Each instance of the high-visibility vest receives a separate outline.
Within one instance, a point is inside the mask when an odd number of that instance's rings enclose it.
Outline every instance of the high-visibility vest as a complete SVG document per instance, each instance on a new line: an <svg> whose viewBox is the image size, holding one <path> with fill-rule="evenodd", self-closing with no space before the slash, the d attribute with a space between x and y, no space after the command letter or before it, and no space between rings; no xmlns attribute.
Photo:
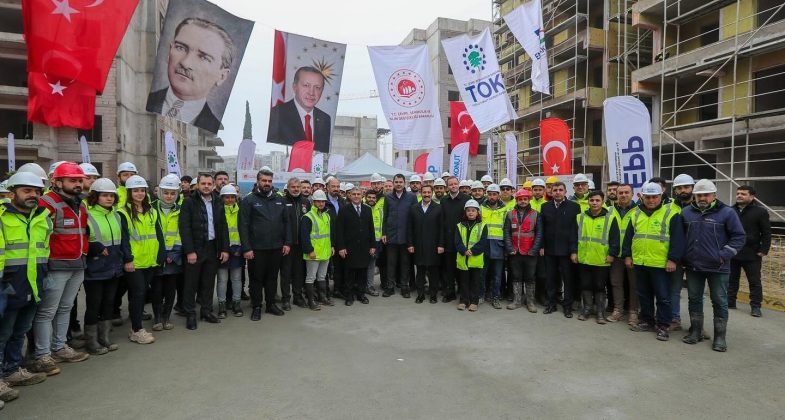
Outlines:
<svg viewBox="0 0 785 420"><path fill-rule="evenodd" d="M608 210L613 216L616 221L619 228L620 238L620 245L624 243L624 239L627 228L631 219L631 217L635 210L634 208L627 211L623 217L621 215L615 205L611 205ZM615 257L621 256L621 246L620 249L620 254Z"/></svg>
<svg viewBox="0 0 785 420"><path fill-rule="evenodd" d="M504 220L507 210L499 201L499 207L495 209L492 209L485 204L481 205L481 213L483 222L488 228L488 240L503 240L503 228Z"/></svg>
<svg viewBox="0 0 785 420"><path fill-rule="evenodd" d="M665 268L667 263L667 255L669 250L670 238L670 232L669 228L671 219L677 214L672 207L667 205L659 208L650 216L646 215L639 207L635 209L630 221L634 230L634 236L632 240L632 256L634 264L644 266L658 268Z"/></svg>
<svg viewBox="0 0 785 420"><path fill-rule="evenodd" d="M538 214L535 210L530 210L523 219L522 223L518 224L518 215L519 211L517 207L511 211L511 236L512 246L515 251L522 255L526 255L530 252L535 240L536 232L536 225Z"/></svg>
<svg viewBox="0 0 785 420"><path fill-rule="evenodd" d="M303 216L311 220L310 241L315 253L317 261L328 261L331 256L330 223L330 214L326 211L319 212L315 206ZM303 253L303 260L310 260L309 254Z"/></svg>
<svg viewBox="0 0 785 420"><path fill-rule="evenodd" d="M462 242L467 249L471 249L481 238L483 229L487 225L483 222L476 223L469 231L462 223L458 223L457 226ZM457 268L464 271L468 270L470 268L484 268L484 259L482 254L469 256L457 254L456 258Z"/></svg>
<svg viewBox="0 0 785 420"><path fill-rule="evenodd" d="M117 246L121 245L122 237L120 214L114 209L108 210L97 204L88 208L88 225L90 229L89 236L89 242L96 242L101 243L104 247Z"/></svg>
<svg viewBox="0 0 785 420"><path fill-rule="evenodd" d="M139 214L139 219L137 220L132 217L128 205L119 211L126 219L128 226L133 263L136 269L148 268L157 266L157 258L159 250L159 244L156 233L156 226L159 222L159 212L153 209L143 214Z"/></svg>
<svg viewBox="0 0 785 420"><path fill-rule="evenodd" d="M126 187L123 185L119 185L117 188L117 193L118 199L116 205L119 209L125 208L127 202L128 194Z"/></svg>
<svg viewBox="0 0 785 420"><path fill-rule="evenodd" d="M589 209L588 196L588 194L589 193L585 194L583 198L579 198L575 195L571 196L571 201L578 203L581 209L581 214Z"/></svg>
<svg viewBox="0 0 785 420"><path fill-rule="evenodd" d="M511 211L516 207L517 203L516 199L514 198L511 199L505 203L504 207L506 211L507 212Z"/></svg>
<svg viewBox="0 0 785 420"><path fill-rule="evenodd" d="M579 263L594 266L611 266L605 260L609 254L609 231L611 222L614 218L612 213L608 212L602 217L590 217L584 212L576 216L578 227L578 250L577 257Z"/></svg>
<svg viewBox="0 0 785 420"><path fill-rule="evenodd" d="M225 214L228 228L229 238L229 242L230 246L240 246L240 239L238 227L239 206L236 202L233 206L225 206Z"/></svg>
<svg viewBox="0 0 785 420"><path fill-rule="evenodd" d="M88 248L87 225L87 211L80 201L78 213L74 211L58 194L53 191L41 197L39 204L48 209L53 223L53 231L50 237L50 259L61 260L76 260L87 254Z"/></svg>
<svg viewBox="0 0 785 420"><path fill-rule="evenodd" d="M0 274L4 271L6 267L25 266L27 279L32 291L33 298L36 303L40 301L37 283L38 264L46 264L48 260L50 235L53 229L53 223L50 219L47 211L32 210L26 218L19 214L6 211L6 204L1 204L0 209Z"/></svg>
<svg viewBox="0 0 785 420"><path fill-rule="evenodd" d="M167 214L160 208L160 201L153 206L159 213L159 218L164 236L166 250L172 250L176 246L182 246L181 239L179 232L179 217L181 209L179 205L172 207Z"/></svg>
<svg viewBox="0 0 785 420"><path fill-rule="evenodd" d="M375 239L376 241L380 241L382 236L383 230L383 213L384 203L383 198L376 203L372 209L372 215L374 227Z"/></svg>
<svg viewBox="0 0 785 420"><path fill-rule="evenodd" d="M532 198L529 203L532 209L536 210L537 212L541 212L541 208L543 204L547 202L547 201L544 197L539 199L535 198Z"/></svg>

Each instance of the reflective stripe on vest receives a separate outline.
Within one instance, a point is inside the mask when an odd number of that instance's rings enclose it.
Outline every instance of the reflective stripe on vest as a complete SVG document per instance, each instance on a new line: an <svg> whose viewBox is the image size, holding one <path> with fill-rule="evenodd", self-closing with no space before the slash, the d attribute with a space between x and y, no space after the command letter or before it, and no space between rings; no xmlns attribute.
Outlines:
<svg viewBox="0 0 785 420"><path fill-rule="evenodd" d="M331 253L330 230L330 216L328 212L323 210L320 215L315 206L303 216L308 218L311 222L311 228L309 236L313 250L316 255L315 261L324 261L329 260ZM303 253L303 260L310 260L308 254Z"/></svg>
<svg viewBox="0 0 785 420"><path fill-rule="evenodd" d="M462 222L457 225L457 226L462 242L467 249L471 249L481 238L483 229L486 225L482 222L474 224L469 232ZM484 264L484 259L483 254L468 256L457 254L456 257L457 268L465 271L471 268L483 268Z"/></svg>
<svg viewBox="0 0 785 420"><path fill-rule="evenodd" d="M229 241L230 246L237 246L241 244L240 239L238 225L239 206L235 204L231 206L225 206L225 215L228 227Z"/></svg>
<svg viewBox="0 0 785 420"><path fill-rule="evenodd" d="M611 212L607 212L603 218L591 218L587 221L587 216L585 212L577 216L578 226L578 250L577 257L579 263L594 266L610 266L606 261L609 249L609 239L608 241L610 221L614 218ZM600 225L600 219L602 228L597 237L597 229Z"/></svg>
<svg viewBox="0 0 785 420"><path fill-rule="evenodd" d="M32 297L36 303L40 301L38 289L38 264L47 264L49 252L48 245L49 237L52 230L52 223L48 216L48 211L42 211L35 214L31 214L26 217L17 213L6 213L4 206L0 210L0 229L3 233L0 237L0 273L7 267L26 267L26 277L32 292Z"/></svg>
<svg viewBox="0 0 785 420"><path fill-rule="evenodd" d="M101 225L92 213L92 211L88 210L88 224L90 227L90 242L97 242L106 247L116 245L120 245L122 237L120 215L115 211L102 213L106 221L105 227L110 231L108 232L104 232L105 229L101 229ZM108 218L109 214L113 214L116 225L116 232L112 227L111 223ZM101 212L101 210L96 210L96 212Z"/></svg>
<svg viewBox="0 0 785 420"><path fill-rule="evenodd" d="M504 219L507 210L503 207L499 201L497 209L492 209L484 205L481 208L482 220L488 228L488 240L503 240L503 227Z"/></svg>
<svg viewBox="0 0 785 420"><path fill-rule="evenodd" d="M160 245L157 238L156 231L156 226L159 222L159 213L153 209L143 214L139 214L139 220L133 219L125 208L122 211L126 218L128 225L132 254L134 259L133 262L136 268L148 268L157 266L157 257Z"/></svg>
<svg viewBox="0 0 785 420"><path fill-rule="evenodd" d="M525 255L529 253L533 245L536 232L537 212L531 209L519 225L518 222L518 210L516 206L511 213L511 233L512 247L520 254ZM529 230L523 230L526 226ZM528 226L526 223L528 220Z"/></svg>
<svg viewBox="0 0 785 420"><path fill-rule="evenodd" d="M649 216L642 212L640 208L636 209L631 221L633 225L634 233L632 241L632 256L634 264L637 265L659 268L665 268L667 261L667 257L670 239L669 228L670 221L676 214L670 206L664 206L659 209Z"/></svg>

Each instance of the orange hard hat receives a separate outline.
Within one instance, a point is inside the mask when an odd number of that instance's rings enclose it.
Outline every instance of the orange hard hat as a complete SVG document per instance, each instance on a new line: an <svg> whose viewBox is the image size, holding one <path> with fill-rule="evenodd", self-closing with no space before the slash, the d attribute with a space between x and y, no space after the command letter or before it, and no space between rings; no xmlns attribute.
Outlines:
<svg viewBox="0 0 785 420"><path fill-rule="evenodd" d="M516 192L515 197L516 199L522 197L531 198L532 196L532 192L526 189L521 189Z"/></svg>
<svg viewBox="0 0 785 420"><path fill-rule="evenodd" d="M85 176L83 169L76 163L72 162L64 162L56 167L53 174L53 178L84 178Z"/></svg>

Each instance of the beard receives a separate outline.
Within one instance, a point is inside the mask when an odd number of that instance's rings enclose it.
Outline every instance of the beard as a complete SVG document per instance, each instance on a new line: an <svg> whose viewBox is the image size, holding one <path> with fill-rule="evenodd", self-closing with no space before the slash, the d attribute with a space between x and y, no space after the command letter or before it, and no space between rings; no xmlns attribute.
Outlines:
<svg viewBox="0 0 785 420"><path fill-rule="evenodd" d="M609 194L608 197L609 200L615 201L617 200L617 196L614 194Z"/></svg>
<svg viewBox="0 0 785 420"><path fill-rule="evenodd" d="M272 190L272 186L270 185L264 185L260 187L260 189L263 193L267 194Z"/></svg>
<svg viewBox="0 0 785 420"><path fill-rule="evenodd" d="M67 194L74 196L77 196L82 193L83 188L79 186L69 189L68 189L64 186L61 190Z"/></svg>
<svg viewBox="0 0 785 420"><path fill-rule="evenodd" d="M711 203L700 201L696 203L699 209L703 210L707 209L710 205Z"/></svg>
<svg viewBox="0 0 785 420"><path fill-rule="evenodd" d="M23 207L29 209L33 209L37 207L38 203L38 199L27 199L23 201L22 202L20 207Z"/></svg>
<svg viewBox="0 0 785 420"><path fill-rule="evenodd" d="M693 194L684 192L677 195L680 201L685 202L690 200Z"/></svg>

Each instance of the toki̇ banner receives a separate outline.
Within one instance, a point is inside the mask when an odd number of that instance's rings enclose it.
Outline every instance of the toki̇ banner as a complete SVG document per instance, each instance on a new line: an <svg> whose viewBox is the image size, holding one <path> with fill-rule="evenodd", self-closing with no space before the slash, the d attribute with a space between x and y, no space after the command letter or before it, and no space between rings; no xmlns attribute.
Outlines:
<svg viewBox="0 0 785 420"><path fill-rule="evenodd" d="M317 153L312 157L311 171L315 176L320 177L323 175L325 159L323 153Z"/></svg>
<svg viewBox="0 0 785 420"><path fill-rule="evenodd" d="M442 172L443 163L444 159L444 150L441 146L440 148L432 149L428 154L426 162L426 169L424 173L426 172L434 174L435 177L439 177Z"/></svg>
<svg viewBox="0 0 785 420"><path fill-rule="evenodd" d="M488 136L487 141L486 163L487 169L487 174L494 178L493 161L493 148L494 142L492 134L491 136Z"/></svg>
<svg viewBox="0 0 785 420"><path fill-rule="evenodd" d="M562 120L558 118L552 117L541 120L540 124L541 146L541 156L543 167L543 172L545 176L568 174L572 174L572 159L570 138L571 138L569 126Z"/></svg>
<svg viewBox="0 0 785 420"><path fill-rule="evenodd" d="M238 148L238 152L236 166L236 171L253 170L255 163L255 159L256 143L252 140L247 138L242 140Z"/></svg>
<svg viewBox="0 0 785 420"><path fill-rule="evenodd" d="M179 177L181 176L181 171L177 154L177 148L176 143L171 132L167 131L165 134L165 140L166 160L168 173L175 174Z"/></svg>
<svg viewBox="0 0 785 420"><path fill-rule="evenodd" d="M522 46L532 61L531 72L532 90L549 94L549 79L547 55L541 4L541 0L533 0L519 6L503 18L514 36Z"/></svg>
<svg viewBox="0 0 785 420"><path fill-rule="evenodd" d="M603 104L604 116L604 131L608 156L609 180L631 184L636 195L645 182L652 178L654 164L652 154L651 131L651 118L648 110L640 100L631 96L619 96L606 99Z"/></svg>
<svg viewBox="0 0 785 420"><path fill-rule="evenodd" d="M467 180L469 164L469 152L470 144L466 142L460 144L453 148L450 157L450 165L449 170L450 174L461 180Z"/></svg>

